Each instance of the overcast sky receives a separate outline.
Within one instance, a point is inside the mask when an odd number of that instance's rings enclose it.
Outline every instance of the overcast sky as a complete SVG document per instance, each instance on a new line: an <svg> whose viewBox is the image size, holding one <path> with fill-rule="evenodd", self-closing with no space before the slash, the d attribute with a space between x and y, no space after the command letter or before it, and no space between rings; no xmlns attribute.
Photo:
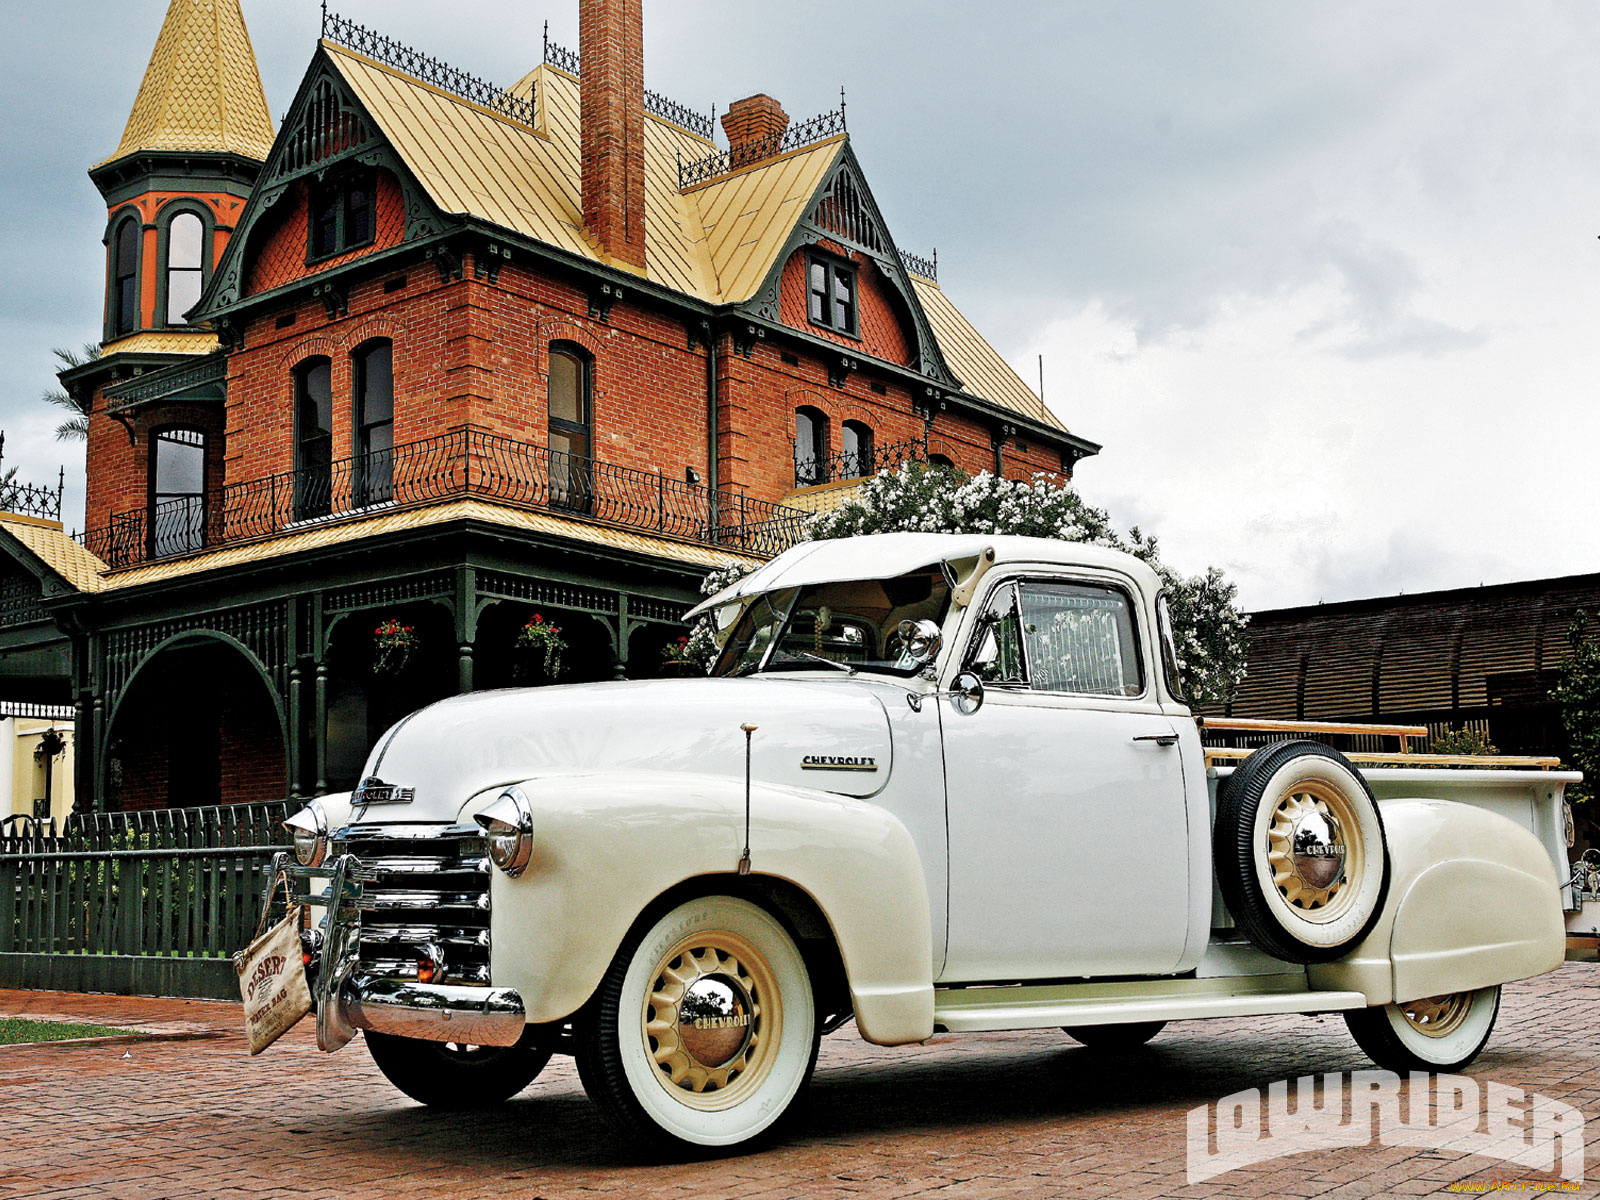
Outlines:
<svg viewBox="0 0 1600 1200"><path fill-rule="evenodd" d="M798 120L835 105L845 86L852 139L899 246L923 254L937 247L943 287L1031 383L1044 355L1046 400L1071 429L1106 446L1078 469L1079 489L1118 521L1158 533L1176 567L1223 566L1250 609L1600 570L1596 319L1600 306L1600 6L1586 2L1234 3L904 3L647 0L647 85L702 111L766 90ZM164 0L61 0L49 5L8 3L0 17L5 169L0 174L0 412L8 462L41 479L67 464L70 508L81 508L81 450L51 440L58 415L36 399L52 381L50 347L96 339L102 314L104 207L84 171L116 147L166 7ZM544 20L554 40L576 47L576 0L336 0L339 11L493 81L511 82L538 61ZM314 50L319 6L311 0L243 0L271 107L280 119Z"/></svg>

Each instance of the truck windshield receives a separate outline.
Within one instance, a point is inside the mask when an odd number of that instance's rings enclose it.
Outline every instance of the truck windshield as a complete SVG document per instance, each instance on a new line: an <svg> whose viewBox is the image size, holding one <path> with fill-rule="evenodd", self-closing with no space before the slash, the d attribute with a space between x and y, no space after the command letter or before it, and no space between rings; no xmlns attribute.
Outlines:
<svg viewBox="0 0 1600 1200"><path fill-rule="evenodd" d="M713 675L736 675L762 671L826 669L815 660L821 658L861 670L911 676L921 665L906 656L897 630L902 620L930 620L942 627L950 602L949 586L937 566L889 579L831 582L765 593L749 605L730 635Z"/></svg>

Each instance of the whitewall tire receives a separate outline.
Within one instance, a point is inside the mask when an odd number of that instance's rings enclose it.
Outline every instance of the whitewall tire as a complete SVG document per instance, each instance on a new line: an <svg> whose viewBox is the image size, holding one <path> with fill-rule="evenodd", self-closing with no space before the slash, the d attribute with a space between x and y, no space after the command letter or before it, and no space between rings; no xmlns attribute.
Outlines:
<svg viewBox="0 0 1600 1200"><path fill-rule="evenodd" d="M1379 1067L1396 1072L1416 1070L1451 1073L1473 1062L1487 1043L1497 1017L1501 989L1498 985L1476 990L1418 999L1408 1002L1345 1012L1346 1023L1357 1044Z"/></svg>
<svg viewBox="0 0 1600 1200"><path fill-rule="evenodd" d="M1219 886L1238 927L1257 946L1276 957L1295 963L1325 962L1340 957L1362 939L1377 920L1388 892L1389 866L1381 815L1366 782L1344 756L1319 742L1289 741L1268 746L1245 759L1220 788L1214 836L1214 858Z"/></svg>
<svg viewBox="0 0 1600 1200"><path fill-rule="evenodd" d="M715 895L682 903L623 944L576 1027L578 1068L587 1092L614 1121L653 1151L733 1147L773 1133L809 1080L819 1044L813 990L805 961L788 932L771 914L744 899Z"/></svg>

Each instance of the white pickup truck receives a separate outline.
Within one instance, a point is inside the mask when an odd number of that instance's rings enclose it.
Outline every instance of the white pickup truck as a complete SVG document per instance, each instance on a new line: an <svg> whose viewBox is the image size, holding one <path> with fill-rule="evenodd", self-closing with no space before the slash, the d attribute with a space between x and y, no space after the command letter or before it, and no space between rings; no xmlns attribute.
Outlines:
<svg viewBox="0 0 1600 1200"><path fill-rule="evenodd" d="M585 1089L630 1136L654 1148L729 1147L772 1132L807 1084L821 1037L853 1020L863 1039L888 1046L959 1032L1059 1027L1090 1047L1133 1048L1173 1019L1341 1011L1359 1045L1384 1067L1455 1070L1479 1054L1495 1021L1501 984L1552 970L1562 962L1568 882L1563 787L1578 776L1522 767L1362 766L1302 734L1234 760L1209 754L1180 690L1158 577L1134 557L1088 546L1025 538L899 534L798 545L706 603L724 648L711 677L476 693L440 702L401 721L374 748L356 792L322 797L291 818L315 999L319 1045L335 1051L360 1031L380 1069L400 1090L425 1103L463 1107L502 1101L528 1085L555 1051L574 1053Z"/></svg>

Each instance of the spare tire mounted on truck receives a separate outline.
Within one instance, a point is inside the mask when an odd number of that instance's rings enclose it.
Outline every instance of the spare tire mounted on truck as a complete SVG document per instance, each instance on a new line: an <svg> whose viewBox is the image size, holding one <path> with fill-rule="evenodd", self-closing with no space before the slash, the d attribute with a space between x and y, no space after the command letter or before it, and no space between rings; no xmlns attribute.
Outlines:
<svg viewBox="0 0 1600 1200"><path fill-rule="evenodd" d="M1312 740L1276 742L1247 757L1220 787L1214 829L1214 862L1221 894L1241 931L1262 950L1286 961L1303 964L1330 961L1346 953L1365 936L1379 916L1388 889L1389 863L1381 817L1372 793L1354 766L1338 751Z"/></svg>

